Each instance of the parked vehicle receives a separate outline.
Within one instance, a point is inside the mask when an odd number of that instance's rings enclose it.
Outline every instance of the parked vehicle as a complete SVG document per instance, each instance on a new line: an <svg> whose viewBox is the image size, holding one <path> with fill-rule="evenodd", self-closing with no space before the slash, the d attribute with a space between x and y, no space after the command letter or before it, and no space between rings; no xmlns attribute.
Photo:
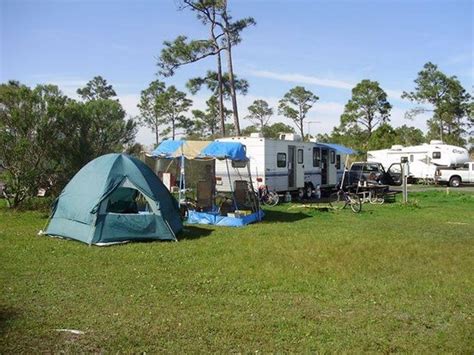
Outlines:
<svg viewBox="0 0 474 355"><path fill-rule="evenodd" d="M259 133L255 133L248 137L236 137L219 139L216 141L238 141L246 146L246 153L249 158L249 162L233 162L227 165L221 161L216 161L216 172L217 190L222 191L229 191L232 182L248 175L247 169L251 169L251 174L254 180L254 186L267 186L269 190L279 193L289 192L296 193L301 197L310 196L318 185L323 188L329 188L336 185L341 178L344 167L344 159L348 148L334 145L312 142L303 142L300 137L294 134L282 134L279 139L270 139L262 137ZM226 178L228 170L230 174L231 182Z"/></svg>
<svg viewBox="0 0 474 355"><path fill-rule="evenodd" d="M381 163L375 162L354 162L346 174L344 181L344 186L350 185L354 185L365 182L387 185L401 185L401 163L394 163L389 166L388 170L386 170Z"/></svg>
<svg viewBox="0 0 474 355"><path fill-rule="evenodd" d="M456 169L452 169L438 168L436 175L436 181L439 183L443 183L447 184L452 187L458 187L462 184L474 183L474 162L468 162L464 164L463 163L462 167Z"/></svg>
<svg viewBox="0 0 474 355"><path fill-rule="evenodd" d="M425 144L414 146L404 147L400 145L395 145L388 149L368 151L367 156L367 161L381 163L386 171L393 163L400 163L403 159L407 161L408 165L408 174L409 179L414 180L420 179L434 181L437 168L441 166L446 167L451 167L460 166L469 160L469 156L468 152L465 148L451 145L444 144L442 141L432 140L429 144Z"/></svg>

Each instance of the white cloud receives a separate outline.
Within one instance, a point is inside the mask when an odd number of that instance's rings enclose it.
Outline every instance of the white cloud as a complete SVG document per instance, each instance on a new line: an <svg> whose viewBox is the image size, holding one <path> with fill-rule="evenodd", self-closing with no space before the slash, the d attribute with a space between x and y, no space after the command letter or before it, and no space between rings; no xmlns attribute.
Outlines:
<svg viewBox="0 0 474 355"><path fill-rule="evenodd" d="M384 90L387 94L390 100L391 99L395 99L402 100L401 95L402 97L403 91L388 89L384 89Z"/></svg>
<svg viewBox="0 0 474 355"><path fill-rule="evenodd" d="M309 112L306 119L306 122L310 122L310 134L329 133L333 128L333 127L339 124L339 118L344 109L344 105L338 102L318 101ZM251 125L251 122L245 118L248 114L247 107L251 105L254 100L261 99L267 101L274 111L274 115L269 122L270 124L278 122L282 122L295 128L293 121L283 116L278 114L278 103L280 99L279 97L269 96L263 96L248 95L244 96L240 95L238 97L240 124L243 128ZM306 131L308 127L305 123L304 130Z"/></svg>
<svg viewBox="0 0 474 355"><path fill-rule="evenodd" d="M257 77L273 79L287 82L298 83L303 83L321 86L325 87L329 87L349 90L353 88L354 84L346 81L326 79L313 76L294 73L277 73L269 71L259 70L250 70L249 74Z"/></svg>
<svg viewBox="0 0 474 355"><path fill-rule="evenodd" d="M418 115L411 120L406 118L405 114L408 110L395 107L391 111L390 124L395 127L404 125L413 126L420 129L425 132L426 130L426 122L432 115L428 112L422 113Z"/></svg>
<svg viewBox="0 0 474 355"><path fill-rule="evenodd" d="M329 133L333 128L339 124L340 116L343 112L344 108L344 104L339 102L329 101L318 101L309 112L305 121L310 123L310 133L314 135L320 133ZM282 122L296 128L291 120L278 114L278 103L281 98L273 96L258 96L250 94L245 96L239 95L238 97L240 124L242 128L249 126L252 123L244 117L248 114L247 107L251 105L254 100L261 99L266 100L274 110L275 114L271 119L270 123ZM67 95L73 98L78 98L76 92L77 88L82 87L89 81L80 77L68 76L56 77L43 78L35 77L37 81L53 83L59 86L62 91ZM418 116L412 121L405 119L405 110L397 107L392 108L391 125L398 126L405 124L414 126L426 130L425 122L429 118L429 114L423 114ZM316 85L323 85L345 89L352 88L352 84L341 81L337 81L321 79L294 74L282 75L278 76L279 80L285 81L306 78L302 81L297 82L310 82ZM139 93L119 94L118 98L127 114L132 117L139 116L139 111L137 107L140 97ZM153 145L155 140L153 132L148 128L144 127L140 127L136 138L137 142L147 145ZM193 105L192 109L206 110L206 102L209 98L207 94L189 95L193 101ZM394 96L400 96L402 92L386 90L389 95ZM226 107L231 108L230 102L226 102ZM306 132L309 126L305 124L304 128ZM262 73L272 73L270 72L259 72ZM232 122L232 117L228 122Z"/></svg>
<svg viewBox="0 0 474 355"><path fill-rule="evenodd" d="M83 79L78 77L54 77L47 80L42 81L58 86L61 91L66 95L70 97L76 99L80 97L77 94L77 89L83 87L87 84L88 80Z"/></svg>
<svg viewBox="0 0 474 355"><path fill-rule="evenodd" d="M295 73L278 73L269 71L259 70L250 70L247 74L257 77L277 80L286 82L303 84L307 84L325 87L327 87L345 90L351 90L356 84L348 81L342 80L337 80L321 78L314 76ZM398 90L388 89L384 89L385 91L391 99L401 100L402 91Z"/></svg>
<svg viewBox="0 0 474 355"><path fill-rule="evenodd" d="M127 94L123 95L119 95L118 98L124 109L127 113L127 114L131 116L135 116L139 115L139 111L137 106L139 102L140 98L140 94Z"/></svg>
<svg viewBox="0 0 474 355"><path fill-rule="evenodd" d="M473 55L471 52L467 52L465 53L458 53L448 56L449 57L445 61L449 64L459 64L468 62L472 63L473 59Z"/></svg>
<svg viewBox="0 0 474 355"><path fill-rule="evenodd" d="M66 95L74 99L78 99L80 98L76 91L80 88L84 87L92 78L84 78L72 75L56 75L39 74L31 76L31 80L26 83L30 85L45 84L45 83L52 84L58 86L61 91ZM108 81L113 87L117 92L117 88L127 88L129 85L125 83L118 82L112 82Z"/></svg>
<svg viewBox="0 0 474 355"><path fill-rule="evenodd" d="M309 112L305 121L310 122L309 131L312 135L323 133L330 133L335 126L339 125L340 117L344 110L344 103L329 101L318 101ZM278 122L282 122L296 128L293 122L289 119L278 114L278 102L280 98L271 96L259 96L251 95L241 96L241 94L238 98L240 123L242 128L249 126L251 122L244 118L248 114L247 107L252 104L255 99L262 99L267 101L274 110L275 114L270 120L270 124ZM398 107L393 107L391 114L391 124L396 127L404 124L426 130L426 121L430 116L429 112L418 116L413 120L409 120L405 118L405 114L406 110ZM133 94L119 96L119 98L124 108L130 116L136 116L139 110L135 107L139 100L139 95ZM145 127L141 127L137 135L136 140L142 144L149 145L154 143L154 136L150 129ZM208 97L204 95L196 95L192 96L193 102L193 109L198 109L205 110ZM308 126L305 122L304 131L308 131ZM230 107L230 103L227 102L225 106ZM228 122L232 122L232 117Z"/></svg>

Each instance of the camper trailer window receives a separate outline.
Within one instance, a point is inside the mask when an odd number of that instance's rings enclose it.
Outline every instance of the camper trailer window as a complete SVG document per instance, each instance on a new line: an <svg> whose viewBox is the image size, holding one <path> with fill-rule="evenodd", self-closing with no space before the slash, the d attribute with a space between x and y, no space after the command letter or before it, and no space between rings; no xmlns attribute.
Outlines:
<svg viewBox="0 0 474 355"><path fill-rule="evenodd" d="M277 153L277 167L284 168L286 167L286 153Z"/></svg>
<svg viewBox="0 0 474 355"><path fill-rule="evenodd" d="M231 164L233 168L245 168L247 164L247 162L245 161L238 161L232 160Z"/></svg>
<svg viewBox="0 0 474 355"><path fill-rule="evenodd" d="M313 148L313 167L320 167L320 162L321 158L320 153L320 149L318 148Z"/></svg>
<svg viewBox="0 0 474 355"><path fill-rule="evenodd" d="M338 169L338 171L341 167L341 157L340 155L336 155L336 169Z"/></svg>
<svg viewBox="0 0 474 355"><path fill-rule="evenodd" d="M414 162L414 155L410 155L410 162Z"/></svg>
<svg viewBox="0 0 474 355"><path fill-rule="evenodd" d="M335 152L333 151L331 151L331 164L334 164L335 162Z"/></svg>
<svg viewBox="0 0 474 355"><path fill-rule="evenodd" d="M432 158L435 159L440 159L441 157L441 152L433 152L432 154Z"/></svg>
<svg viewBox="0 0 474 355"><path fill-rule="evenodd" d="M303 164L303 151L302 149L298 149L298 164Z"/></svg>

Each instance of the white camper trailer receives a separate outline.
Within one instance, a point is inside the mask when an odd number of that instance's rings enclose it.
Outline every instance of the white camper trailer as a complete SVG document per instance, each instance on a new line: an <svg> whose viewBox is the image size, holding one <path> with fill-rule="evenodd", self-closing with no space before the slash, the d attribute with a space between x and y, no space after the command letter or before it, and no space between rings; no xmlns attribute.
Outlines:
<svg viewBox="0 0 474 355"><path fill-rule="evenodd" d="M402 158L408 162L408 176L414 179L434 180L437 167L451 167L461 165L469 160L469 156L468 151L464 148L445 144L441 141L432 140L429 144L425 144L414 146L404 147L400 145L394 145L389 149L370 151L367 154L367 162L380 162L387 171L390 165L401 162Z"/></svg>
<svg viewBox="0 0 474 355"><path fill-rule="evenodd" d="M283 192L298 192L302 197L305 193L309 197L318 184L321 188L335 186L342 175L345 155L329 145L312 142L303 142L300 137L294 134L282 134L279 139L272 139L264 138L257 132L248 137L236 137L219 139L216 141L238 141L246 146L246 153L249 158L250 168L254 186L266 185L270 191ZM227 163L217 161L216 166L216 175L217 187L219 191L231 191L230 184L234 184L234 180L242 180L247 174L247 162L237 162ZM229 171L230 179L227 178L227 168Z"/></svg>

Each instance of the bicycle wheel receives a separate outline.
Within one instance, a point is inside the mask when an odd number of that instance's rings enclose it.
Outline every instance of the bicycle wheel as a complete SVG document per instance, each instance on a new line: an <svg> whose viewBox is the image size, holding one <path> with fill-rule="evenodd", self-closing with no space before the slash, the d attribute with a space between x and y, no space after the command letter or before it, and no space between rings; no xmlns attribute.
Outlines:
<svg viewBox="0 0 474 355"><path fill-rule="evenodd" d="M272 207L277 205L279 201L279 196L277 193L273 192L269 192L262 197L262 202L266 205Z"/></svg>
<svg viewBox="0 0 474 355"><path fill-rule="evenodd" d="M373 192L375 193L371 194L369 201L372 204L383 204L384 202L384 200L383 193Z"/></svg>
<svg viewBox="0 0 474 355"><path fill-rule="evenodd" d="M348 203L344 197L344 193L342 191L338 191L336 192L331 194L329 198L329 205L334 209L341 210L345 208L347 204Z"/></svg>
<svg viewBox="0 0 474 355"><path fill-rule="evenodd" d="M354 213L358 213L361 211L362 207L361 199L360 199L359 195L358 195L354 193L349 193L347 194L348 202L349 204L351 209Z"/></svg>

